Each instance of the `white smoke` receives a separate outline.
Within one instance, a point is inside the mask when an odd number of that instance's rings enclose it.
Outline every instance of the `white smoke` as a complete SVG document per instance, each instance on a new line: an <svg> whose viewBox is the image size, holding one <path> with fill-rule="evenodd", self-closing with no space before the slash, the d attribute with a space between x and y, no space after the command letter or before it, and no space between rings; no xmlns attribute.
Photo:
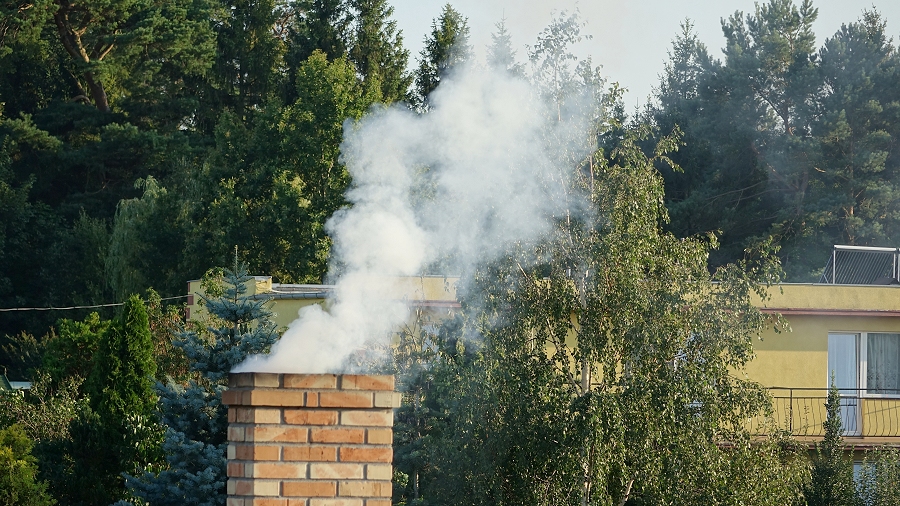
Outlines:
<svg viewBox="0 0 900 506"><path fill-rule="evenodd" d="M480 261L489 260L515 241L534 241L550 230L552 220L573 204L566 199L566 183L576 161L585 155L591 144L588 131L594 109L587 103L581 116L558 121L556 104L550 104L530 81L503 71L467 67L446 78L430 98L430 112L420 115L399 106L376 110L356 124L347 123L341 152L354 184L346 195L352 206L336 214L327 224L333 243L334 292L325 309L317 304L303 308L269 356L254 356L235 371L322 373L339 371L346 358L372 340L384 340L410 316L406 303L396 298L396 277L418 275L438 261L461 274Z"/></svg>

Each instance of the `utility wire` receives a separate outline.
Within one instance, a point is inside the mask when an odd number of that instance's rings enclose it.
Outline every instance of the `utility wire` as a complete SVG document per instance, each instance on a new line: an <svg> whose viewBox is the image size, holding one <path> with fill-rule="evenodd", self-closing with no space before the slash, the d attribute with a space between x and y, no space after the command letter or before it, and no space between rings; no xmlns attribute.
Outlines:
<svg viewBox="0 0 900 506"><path fill-rule="evenodd" d="M63 310L90 309L94 308L111 307L121 306L125 304L123 301L119 303L113 303L93 305L62 307L33 307L11 308L0 308L0 312L25 311L40 311ZM161 301L186 298L189 296L187 295L180 295L182 296L177 296L162 298L160 299Z"/></svg>

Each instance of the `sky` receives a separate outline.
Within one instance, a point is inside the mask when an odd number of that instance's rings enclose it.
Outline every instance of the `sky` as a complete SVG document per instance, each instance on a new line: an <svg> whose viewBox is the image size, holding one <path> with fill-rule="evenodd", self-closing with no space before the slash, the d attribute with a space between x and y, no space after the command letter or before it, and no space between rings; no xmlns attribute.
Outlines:
<svg viewBox="0 0 900 506"><path fill-rule="evenodd" d="M598 0L577 2L568 0L451 0L453 7L468 18L471 44L482 61L496 23L505 18L519 61L527 60L527 45L533 44L537 35L549 22L553 13L578 9L582 18L587 24L581 33L593 35L591 39L581 42L574 50L581 57L591 56L594 64L602 65L603 72L610 81L616 81L629 90L625 97L626 111L644 103L657 83L673 39L680 32L680 23L688 17L693 22L696 32L714 57L721 57L725 41L721 29L721 20L740 10L746 14L754 10L754 2L750 0ZM814 6L820 10L814 27L819 46L839 29L842 24L858 20L865 9L876 8L887 21L887 32L896 44L900 34L900 0L814 0ZM411 67L415 63L434 18L438 16L446 0L390 0L398 26L402 31L405 45L411 52Z"/></svg>

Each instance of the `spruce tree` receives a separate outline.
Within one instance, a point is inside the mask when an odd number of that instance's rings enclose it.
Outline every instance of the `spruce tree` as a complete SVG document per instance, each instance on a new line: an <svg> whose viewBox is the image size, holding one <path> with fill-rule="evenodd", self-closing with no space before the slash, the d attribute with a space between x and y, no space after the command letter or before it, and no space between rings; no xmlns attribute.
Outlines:
<svg viewBox="0 0 900 506"><path fill-rule="evenodd" d="M492 43L487 50L487 61L489 66L495 68L505 70L513 74L519 75L523 74L524 70L523 65L516 62L516 52L512 47L512 39L506 27L505 18L495 25L497 31L491 34Z"/></svg>
<svg viewBox="0 0 900 506"><path fill-rule="evenodd" d="M382 102L389 103L405 99L409 88L412 83L412 77L406 70L410 52L404 48L402 34L397 28L396 21L390 19L394 9L384 0L351 0L351 5L356 12L356 22L353 46L350 50L350 59L356 64L358 72L363 76L364 88L368 93L374 86L379 88Z"/></svg>
<svg viewBox="0 0 900 506"><path fill-rule="evenodd" d="M210 317L210 326L205 333L187 329L174 344L183 350L196 377L185 385L171 383L167 385L157 384L160 397L160 417L167 427L163 447L168 467L157 474L148 469L140 476L127 476L127 484L133 495L151 505L188 504L213 506L225 505L227 408L221 404L221 394L227 387L228 372L250 354L266 353L278 337L275 325L271 320L272 312L267 309L267 299L259 299L246 295L246 284L253 280L244 266L236 262L233 269L224 271L225 288L222 297L203 298Z"/></svg>
<svg viewBox="0 0 900 506"><path fill-rule="evenodd" d="M415 73L416 104L420 109L427 110L427 99L431 92L436 88L443 77L455 67L467 61L471 55L471 49L468 44L469 34L469 29L466 18L453 8L450 4L446 4L443 8L441 15L433 21L431 33L425 40L425 46L420 53L419 66Z"/></svg>

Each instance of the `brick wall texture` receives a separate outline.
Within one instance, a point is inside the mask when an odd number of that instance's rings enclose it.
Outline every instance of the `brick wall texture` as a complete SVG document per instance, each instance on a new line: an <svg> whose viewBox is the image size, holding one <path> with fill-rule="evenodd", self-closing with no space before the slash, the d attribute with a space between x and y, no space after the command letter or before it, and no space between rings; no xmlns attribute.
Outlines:
<svg viewBox="0 0 900 506"><path fill-rule="evenodd" d="M394 390L394 376L364 375L237 373L230 376L229 389L223 393L223 403L229 406L227 506L389 506L391 502L393 408L399 407L400 397Z"/></svg>

